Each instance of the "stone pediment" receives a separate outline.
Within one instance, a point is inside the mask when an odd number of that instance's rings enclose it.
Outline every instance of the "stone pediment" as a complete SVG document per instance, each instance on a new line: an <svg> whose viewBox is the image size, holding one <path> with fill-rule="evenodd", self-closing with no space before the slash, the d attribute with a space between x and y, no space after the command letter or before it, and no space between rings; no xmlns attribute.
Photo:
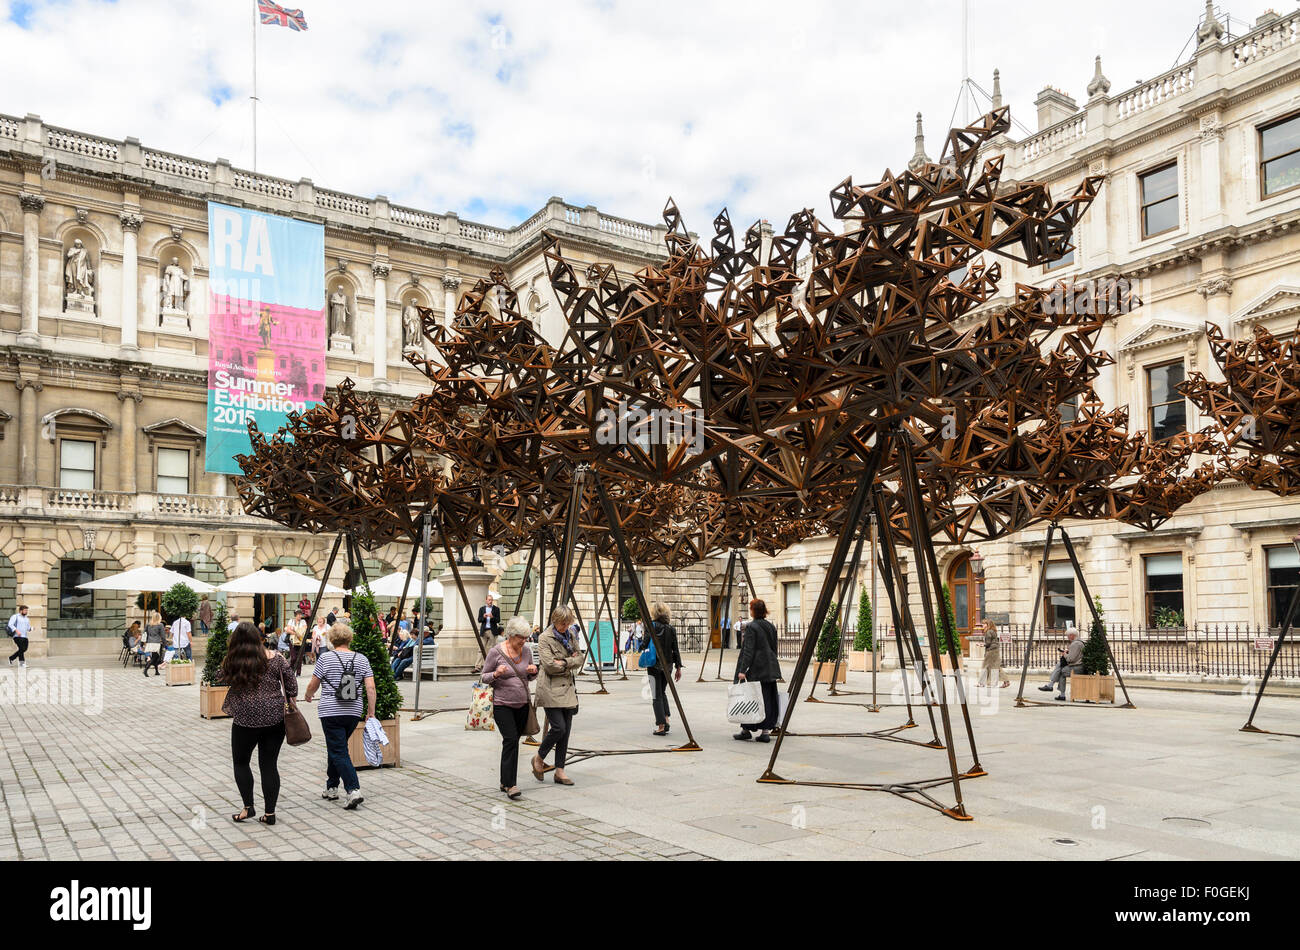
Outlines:
<svg viewBox="0 0 1300 950"><path fill-rule="evenodd" d="M53 422L60 426L69 426L101 431L107 431L114 428L113 422L103 414L93 410L82 408L64 408L46 414L42 419L42 426L47 427Z"/></svg>
<svg viewBox="0 0 1300 950"><path fill-rule="evenodd" d="M1186 341L1198 338L1204 333L1204 325L1163 318L1157 318L1136 330L1120 342L1119 351L1134 352L1173 342Z"/></svg>
<svg viewBox="0 0 1300 950"><path fill-rule="evenodd" d="M1277 285L1231 316L1230 326L1224 329L1226 334L1234 338L1242 338L1256 325L1263 324L1267 329L1281 331L1293 329L1300 318L1300 287L1292 285Z"/></svg>
<svg viewBox="0 0 1300 950"><path fill-rule="evenodd" d="M178 418L173 418L142 427L142 431L153 437L168 437L192 439L197 438L205 438L206 434L204 430L198 428Z"/></svg>

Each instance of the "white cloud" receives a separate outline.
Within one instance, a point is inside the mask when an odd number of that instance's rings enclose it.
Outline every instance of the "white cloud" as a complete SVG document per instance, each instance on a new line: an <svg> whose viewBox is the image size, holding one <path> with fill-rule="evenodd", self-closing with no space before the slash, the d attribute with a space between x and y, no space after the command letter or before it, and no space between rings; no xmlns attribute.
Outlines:
<svg viewBox="0 0 1300 950"><path fill-rule="evenodd" d="M739 230L761 215L779 226L804 205L828 218L827 192L847 175L866 182L911 157L914 112L925 112L929 154L938 157L961 77L961 0L784 3L711 0L506 2L492 7L468 3L359 4L345 0L292 0L305 11L309 32L257 26L261 107L259 170L361 195L386 194L397 203L509 227L554 194L625 217L656 221L667 196L675 197L693 230L707 232L716 211L726 203ZM39 113L46 122L207 159L225 156L241 168L252 165L250 109L253 0L120 0L7 3L10 18L1 19L0 113ZM1116 92L1172 66L1204 7L1196 0L1139 3L1093 0L1085 20L1075 4L971 0L971 72L987 90L994 66L1002 70L1004 95L1020 122L1035 128L1033 98L1044 85L1059 86L1083 102L1097 52ZM1242 14L1258 15L1265 4L1256 0Z"/></svg>

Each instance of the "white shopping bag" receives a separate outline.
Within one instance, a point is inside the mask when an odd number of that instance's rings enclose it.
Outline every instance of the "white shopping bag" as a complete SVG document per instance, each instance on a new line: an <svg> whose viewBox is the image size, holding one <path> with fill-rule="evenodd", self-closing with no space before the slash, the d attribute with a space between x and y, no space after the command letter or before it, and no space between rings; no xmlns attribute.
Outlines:
<svg viewBox="0 0 1300 950"><path fill-rule="evenodd" d="M765 717L764 702L760 683L747 681L728 686L727 695L727 710L726 717L729 722L743 724L761 722Z"/></svg>
<svg viewBox="0 0 1300 950"><path fill-rule="evenodd" d="M786 711L788 707L790 695L788 691L778 691L778 712L776 722L778 729L785 720Z"/></svg>
<svg viewBox="0 0 1300 950"><path fill-rule="evenodd" d="M645 681L641 693L642 700L648 703L653 703L655 699L655 682L651 676L647 675L644 677Z"/></svg>

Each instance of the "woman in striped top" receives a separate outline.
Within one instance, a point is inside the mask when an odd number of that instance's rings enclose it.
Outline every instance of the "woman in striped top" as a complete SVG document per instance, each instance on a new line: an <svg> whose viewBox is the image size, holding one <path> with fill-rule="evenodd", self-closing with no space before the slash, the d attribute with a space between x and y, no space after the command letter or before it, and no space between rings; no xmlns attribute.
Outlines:
<svg viewBox="0 0 1300 950"><path fill-rule="evenodd" d="M341 780L347 795L346 809L352 810L362 803L359 780L347 748L351 734L367 715L367 709L372 715L376 707L376 690L373 671L367 657L350 649L353 631L346 623L338 622L330 628L328 636L332 649L318 659L303 699L309 703L321 690L319 712L320 722L327 749L327 781L322 799L338 800L338 787Z"/></svg>

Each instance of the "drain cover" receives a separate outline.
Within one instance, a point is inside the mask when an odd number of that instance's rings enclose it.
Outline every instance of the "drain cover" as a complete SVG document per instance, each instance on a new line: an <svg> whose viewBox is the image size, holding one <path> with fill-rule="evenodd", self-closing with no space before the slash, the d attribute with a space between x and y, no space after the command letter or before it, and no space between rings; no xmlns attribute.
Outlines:
<svg viewBox="0 0 1300 950"><path fill-rule="evenodd" d="M1171 823L1181 827L1196 828L1206 828L1211 827L1211 822L1204 819L1189 817L1172 816L1161 819L1164 822Z"/></svg>
<svg viewBox="0 0 1300 950"><path fill-rule="evenodd" d="M1053 843L1064 847L1071 847L1078 846L1079 843L1075 840L1070 838L1058 838L1053 839Z"/></svg>

